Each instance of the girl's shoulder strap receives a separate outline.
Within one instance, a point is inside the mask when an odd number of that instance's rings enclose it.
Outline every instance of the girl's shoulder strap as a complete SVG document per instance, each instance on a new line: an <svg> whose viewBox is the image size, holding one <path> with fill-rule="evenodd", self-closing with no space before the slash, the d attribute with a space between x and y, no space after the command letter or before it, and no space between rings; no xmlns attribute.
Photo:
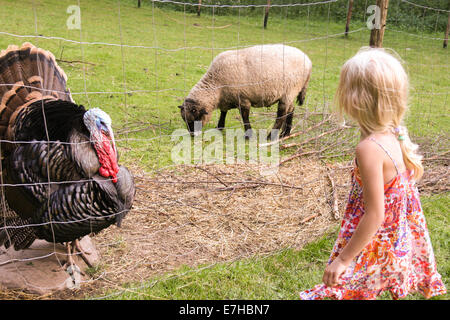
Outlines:
<svg viewBox="0 0 450 320"><path fill-rule="evenodd" d="M399 174L399 170L396 162L393 157L392 157L390 153L381 143L374 139L375 138L370 137L368 139L374 142L386 153L393 163L396 169L397 173L398 174Z"/></svg>

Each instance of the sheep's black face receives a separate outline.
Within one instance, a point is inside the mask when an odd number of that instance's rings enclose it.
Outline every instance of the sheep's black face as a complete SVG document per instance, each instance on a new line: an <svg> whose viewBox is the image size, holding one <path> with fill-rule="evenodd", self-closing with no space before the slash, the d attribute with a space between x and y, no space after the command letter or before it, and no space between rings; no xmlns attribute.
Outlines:
<svg viewBox="0 0 450 320"><path fill-rule="evenodd" d="M194 125L196 121L202 122L203 123L205 119L205 115L209 114L208 113L204 108L199 107L195 100L190 99L186 99L183 104L184 105L179 106L181 112L181 116L187 125L189 132L193 135L195 131Z"/></svg>

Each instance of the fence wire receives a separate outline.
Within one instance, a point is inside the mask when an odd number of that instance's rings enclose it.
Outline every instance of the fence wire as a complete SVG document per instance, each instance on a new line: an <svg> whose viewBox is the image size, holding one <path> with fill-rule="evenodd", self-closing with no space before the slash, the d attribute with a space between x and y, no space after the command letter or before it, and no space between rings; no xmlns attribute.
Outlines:
<svg viewBox="0 0 450 320"><path fill-rule="evenodd" d="M313 61L312 85L308 92L304 110L297 107L292 130L295 139L279 139L280 147L285 152L279 162L287 167L272 178L263 177L254 165L247 163L229 166L196 164L178 165L167 163L170 138L183 136L169 131L185 125L181 119L175 126L165 110L170 103L182 100L217 54L223 51L247 48L257 44L269 44L275 38L261 26L255 27L245 14L245 9L252 8L266 9L266 4L203 4L207 16L191 25L191 13L186 12L186 6L199 6L195 3L166 0L152 0L149 7L143 8L151 17L148 38L137 43L127 42L126 11L131 7L117 0L116 18L118 30L111 33L119 36L119 42L108 40L88 41L90 28L79 28L79 39L41 34L38 7L42 4L32 1L34 35L0 29L0 34L8 41L30 40L38 47L46 49L47 42L79 46L80 62L66 62L71 76L75 76L79 90L70 93L90 108L97 107L99 100L115 94L123 97L119 107L110 110L124 112L115 125L119 149L136 178L137 199L133 209L124 220L130 223L123 229L106 230L93 238L98 247L112 267L104 267L96 274L80 282L85 285L100 283L115 292L97 295L97 299L111 299L132 289L125 288L126 282L141 278L141 286L131 291L152 287L158 282L205 270L225 261L230 263L247 257L275 255L286 248L298 248L338 223L332 202L338 200L341 210L349 184L347 178L353 148L357 139L355 125L343 126L333 114L333 98L329 87L332 74L339 74L340 64L355 53L355 48L367 45L370 32L363 23L355 23L358 27L348 32L336 32L336 23L329 18L333 4L341 5L347 1L332 0L309 3L273 3L269 6L284 9L279 16L270 16L268 25L283 30L276 42L300 47L307 55L310 50L319 62ZM425 58L426 46L445 39L433 35L417 34L387 26L386 37L395 36L420 52L406 63L407 68L446 70L448 79L448 60L441 61L440 56ZM90 89L95 79L87 61L94 51L109 55L114 48L120 48L119 85L110 85L104 90ZM427 74L414 73L413 98L430 107L422 113L431 126L436 117L449 117L432 111L431 107L437 104L448 111L448 85L438 84L425 85ZM436 169L441 180L432 177L425 182L424 188L444 181L444 192L448 192L448 131L444 130L425 152L425 159L445 164ZM129 53L143 49L139 57L153 62L149 84L136 89L133 77L136 68L128 58ZM0 267L14 265L18 275L22 274L22 264L55 256L62 266L55 244L54 251L35 258L11 258L0 262ZM253 110L251 122L256 128L265 128L277 118L272 108ZM230 18L231 24L238 23L233 41L223 40L224 34L228 35L227 18L216 16L217 8L227 8L238 11L237 18ZM258 211L256 203L245 199L246 192L263 200L264 190L271 192L268 203L280 216ZM207 265L186 272L170 274L162 279L148 282L142 277L175 270L181 262L195 266L202 263ZM174 18L184 26L177 36L177 47L164 46L166 28L173 28ZM209 19L209 44L197 45L192 32ZM318 30L309 10L311 6L327 6L327 16L321 18L326 30ZM91 217L63 222L54 221L16 226L5 226L2 230L74 223L97 218ZM142 112L135 108L135 96L149 97L153 105L145 111L152 120L142 119ZM182 85L172 86L173 76L167 74L165 69L172 64L181 65ZM1 176L1 203L4 218L8 210L4 188L27 186L31 184L7 184ZM307 19L295 21L287 16L290 7L302 7ZM48 181L32 184L51 186L93 181L89 178L75 181L51 181L48 171ZM299 30L306 26L303 37L287 34L288 24L298 23ZM207 51L200 66L191 67L193 56L188 51L201 53ZM180 245L179 250L162 245L165 235ZM122 246L124 232L129 236L127 244L131 248L126 252L113 249ZM405 3L435 12L450 12L402 0ZM31 144L35 141L12 141L1 139L1 146L12 144ZM163 7L167 4L183 6L181 13ZM242 121L234 121L226 130L242 128ZM246 214L245 219L233 212L233 206ZM249 39L246 29L254 28L253 38ZM292 159L303 159L304 170ZM177 61L169 55L181 53L181 60ZM344 45L337 57L335 46L340 44ZM400 55L408 56L408 48L401 48ZM15 83L0 83L2 87L13 87ZM425 41L420 46L409 38ZM66 69L64 60L60 56L59 65ZM251 86L262 82L250 82L240 86ZM143 161L144 157L154 153L150 161ZM61 142L47 139L48 145ZM24 278L29 287L38 287ZM73 65L81 64L81 74ZM299 198L311 200L300 204ZM267 239L267 246L262 246L263 239ZM36 87L23 86L30 89L42 90ZM85 5L77 1L79 9ZM353 39L349 43L344 36ZM120 215L121 211L109 216Z"/></svg>

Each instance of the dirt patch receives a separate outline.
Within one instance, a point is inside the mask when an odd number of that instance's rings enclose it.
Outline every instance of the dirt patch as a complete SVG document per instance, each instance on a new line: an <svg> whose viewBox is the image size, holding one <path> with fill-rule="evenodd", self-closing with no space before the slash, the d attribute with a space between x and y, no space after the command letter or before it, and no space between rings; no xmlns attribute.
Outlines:
<svg viewBox="0 0 450 320"><path fill-rule="evenodd" d="M421 195L430 195L446 193L450 191L450 169L449 165L450 161L447 160L438 162L434 159L427 161L424 167L424 174L421 180L418 184L418 189Z"/></svg>
<svg viewBox="0 0 450 320"><path fill-rule="evenodd" d="M67 260L67 248L61 244L55 244L42 240L37 240L26 250L15 251L13 247L6 249L4 247L0 248L0 289L5 293L9 291L12 296L11 290L19 291L44 297L49 296L56 291L63 290L67 288L75 288L80 285L83 281L90 281L90 277L86 274L87 266L79 255L73 255L75 266L62 267ZM89 258L91 263L98 263L98 254L89 236L86 236L79 242L83 249L89 252Z"/></svg>

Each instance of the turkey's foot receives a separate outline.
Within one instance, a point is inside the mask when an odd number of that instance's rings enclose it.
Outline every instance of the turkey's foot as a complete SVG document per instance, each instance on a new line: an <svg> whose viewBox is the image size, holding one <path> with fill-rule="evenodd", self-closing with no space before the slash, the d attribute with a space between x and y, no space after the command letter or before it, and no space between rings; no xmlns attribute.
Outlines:
<svg viewBox="0 0 450 320"><path fill-rule="evenodd" d="M80 251L81 250L81 246L77 243L78 239L74 241L68 242L66 243L67 255L67 260L62 267L63 269L71 275L75 272L79 272L80 274L84 276L86 275L77 265L73 259L74 255L80 255L84 262L90 267L92 267L92 265L88 262L86 257L82 257L84 256L84 252Z"/></svg>
<svg viewBox="0 0 450 320"><path fill-rule="evenodd" d="M67 254L67 261L62 265L62 269L69 273L72 276L74 272L78 272L82 275L85 275L81 270L75 263L73 257L73 256L75 249L75 245L72 244L72 242L67 242L65 246L66 246Z"/></svg>

